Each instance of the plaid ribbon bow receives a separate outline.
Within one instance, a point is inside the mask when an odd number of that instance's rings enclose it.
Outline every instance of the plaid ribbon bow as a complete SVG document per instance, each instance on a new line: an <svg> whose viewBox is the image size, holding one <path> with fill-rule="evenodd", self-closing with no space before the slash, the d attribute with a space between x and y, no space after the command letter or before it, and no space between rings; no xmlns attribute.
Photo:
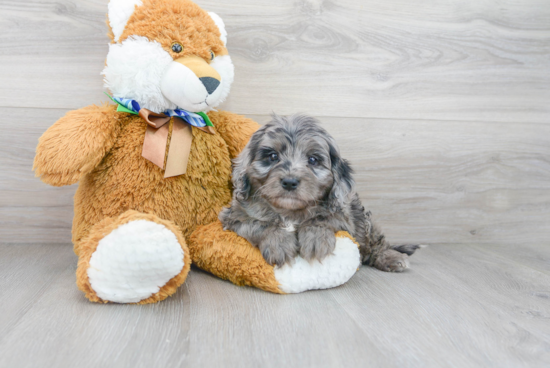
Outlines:
<svg viewBox="0 0 550 368"><path fill-rule="evenodd" d="M198 129L211 134L215 134L215 130L213 125L208 116L202 112L194 113L182 109L168 110L161 114L155 113L145 108L141 108L138 102L134 100L108 96L117 104L117 111L138 115L144 119L148 125L143 144L142 156L162 169L165 169L165 178L182 175L185 174L189 158L192 140L192 126ZM169 132L169 124L167 124L173 117L173 123L172 134L169 147L166 168L164 168L164 162Z"/></svg>

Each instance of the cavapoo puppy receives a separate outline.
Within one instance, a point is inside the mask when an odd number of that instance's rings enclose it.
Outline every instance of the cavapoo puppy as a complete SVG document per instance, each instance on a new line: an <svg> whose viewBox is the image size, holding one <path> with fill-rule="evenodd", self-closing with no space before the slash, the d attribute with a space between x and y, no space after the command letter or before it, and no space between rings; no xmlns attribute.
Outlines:
<svg viewBox="0 0 550 368"><path fill-rule="evenodd" d="M276 116L252 136L247 146L234 162L233 176L234 194L230 207L223 209L219 217L225 230L231 230L259 248L268 264L280 266L291 262L298 255L309 261L316 259L321 261L335 249L335 233L342 230L351 234L360 245L362 262L384 271L400 272L408 267L408 257L420 246L416 245L391 246L371 220L370 213L365 211L356 192L351 168L348 162L342 158L335 140L319 125L317 120L308 116L296 115L288 118Z"/></svg>

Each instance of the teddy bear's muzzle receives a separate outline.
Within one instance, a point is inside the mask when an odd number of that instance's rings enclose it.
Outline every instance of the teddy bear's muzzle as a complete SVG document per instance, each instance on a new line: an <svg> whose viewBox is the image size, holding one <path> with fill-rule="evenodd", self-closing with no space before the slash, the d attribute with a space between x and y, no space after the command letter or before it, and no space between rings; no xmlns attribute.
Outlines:
<svg viewBox="0 0 550 368"><path fill-rule="evenodd" d="M179 63L190 69L199 79L206 89L208 94L212 94L216 90L220 84L221 78L220 74L212 67L202 58L194 55L180 58L175 60L175 62Z"/></svg>
<svg viewBox="0 0 550 368"><path fill-rule="evenodd" d="M204 59L195 55L191 55L174 60L166 69L162 78L160 86L164 96L180 108L193 112L197 112L204 111L216 106L220 101L223 87L222 78L219 72Z"/></svg>

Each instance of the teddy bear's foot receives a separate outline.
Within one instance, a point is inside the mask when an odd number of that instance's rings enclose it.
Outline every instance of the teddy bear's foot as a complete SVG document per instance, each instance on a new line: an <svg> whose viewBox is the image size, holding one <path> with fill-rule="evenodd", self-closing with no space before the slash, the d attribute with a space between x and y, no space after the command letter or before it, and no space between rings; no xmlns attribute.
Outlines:
<svg viewBox="0 0 550 368"><path fill-rule="evenodd" d="M116 218L107 218L94 226L87 237L81 241L77 275L77 284L89 300L95 302L133 303L144 304L158 302L173 294L185 280L189 271L191 262L188 249L182 234L172 222L163 220L152 214L145 214L135 211L128 211Z"/></svg>

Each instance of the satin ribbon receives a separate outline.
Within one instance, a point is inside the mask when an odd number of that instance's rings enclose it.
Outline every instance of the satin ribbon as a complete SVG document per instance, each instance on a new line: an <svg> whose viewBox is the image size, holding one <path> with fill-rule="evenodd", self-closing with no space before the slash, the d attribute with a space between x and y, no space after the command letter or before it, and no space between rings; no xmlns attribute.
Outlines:
<svg viewBox="0 0 550 368"><path fill-rule="evenodd" d="M205 113L192 113L181 109L175 110L168 110L164 113L160 114L141 107L136 101L128 99L114 98L108 95L114 102L118 104L117 111L138 115L147 122L148 126L146 131L143 145L142 156L159 167L165 170L164 178L178 176L186 173L192 142L192 125L198 129L211 134L215 134L215 130L211 122ZM165 169L164 163L169 132L169 123L172 118L173 122L172 134L168 150L168 155Z"/></svg>

